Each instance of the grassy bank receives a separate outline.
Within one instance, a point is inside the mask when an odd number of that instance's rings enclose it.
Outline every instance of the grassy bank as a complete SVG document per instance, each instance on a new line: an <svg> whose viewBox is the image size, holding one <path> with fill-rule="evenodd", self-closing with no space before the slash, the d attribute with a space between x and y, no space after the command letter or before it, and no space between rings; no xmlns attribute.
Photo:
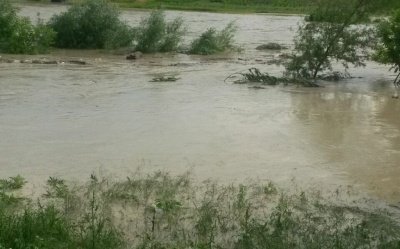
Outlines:
<svg viewBox="0 0 400 249"><path fill-rule="evenodd" d="M177 177L166 173L158 172L150 175L133 174L122 180L109 177L92 175L86 184L78 184L55 178L49 178L40 198L32 200L19 193L25 182L22 177L0 180L0 248L148 248L181 249L188 248L236 248L240 249L269 248L399 248L400 240L398 216L388 211L345 201L347 195L338 189L329 198L323 197L319 191L283 190L272 183L260 181L222 185L210 180L197 184L188 173Z"/></svg>
<svg viewBox="0 0 400 249"><path fill-rule="evenodd" d="M308 13L310 9L309 6L303 4L299 4L295 2L288 4L286 2L282 3L263 3L262 1L258 3L250 1L247 3L236 1L214 1L208 0L186 1L178 0L174 1L152 0L130 1L122 0L111 1L115 3L120 7L125 8L150 9L163 9L174 10L197 11L217 12L224 13L274 13L297 14ZM26 3L49 3L51 0L18 0L19 2ZM68 0L69 4L80 2L82 0Z"/></svg>
<svg viewBox="0 0 400 249"><path fill-rule="evenodd" d="M184 11L202 11L228 13L270 13L293 14L307 14L311 12L313 8L313 4L312 1L306 0L232 0L153 0L111 0L121 7L126 8L155 9L186 10ZM387 1L385 9L390 12L393 9L400 8L400 2L393 0L384 0ZM49 3L51 0L19 0L23 2L34 2ZM83 0L67 0L68 3L75 3Z"/></svg>

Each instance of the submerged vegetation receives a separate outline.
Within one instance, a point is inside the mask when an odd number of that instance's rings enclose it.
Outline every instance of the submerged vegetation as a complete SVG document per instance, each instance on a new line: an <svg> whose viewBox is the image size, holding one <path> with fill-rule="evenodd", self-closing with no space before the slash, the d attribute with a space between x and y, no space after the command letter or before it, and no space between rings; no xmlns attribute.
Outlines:
<svg viewBox="0 0 400 249"><path fill-rule="evenodd" d="M166 22L165 13L161 10L151 12L148 18L143 18L139 27L135 29L135 38L136 42L135 49L136 51L140 51L144 53L167 52L173 52L178 50L181 42L186 31L182 18L177 18L170 22Z"/></svg>
<svg viewBox="0 0 400 249"><path fill-rule="evenodd" d="M125 180L118 180L108 177L91 175L89 182L83 185L73 184L62 179L51 177L47 182L45 195L37 200L17 198L10 202L9 198L15 190L2 188L0 198L0 248L128 248L144 249L149 248L183 249L188 248L236 248L240 249L271 248L398 248L400 240L398 217L388 210L368 209L341 200L342 190L338 189L331 197L335 201L329 201L318 191L301 191L293 193L280 189L270 182L250 182L239 184L222 185L210 180L197 185L188 173L174 177L164 172L157 172L146 176L134 174ZM14 182L19 186L21 178L17 177L2 182Z"/></svg>
<svg viewBox="0 0 400 249"><path fill-rule="evenodd" d="M198 38L194 40L191 44L189 51L190 54L198 54L205 55L228 51L238 50L238 47L234 45L233 39L237 29L235 22L230 22L223 30L219 31L213 28L210 28L206 31Z"/></svg>
<svg viewBox="0 0 400 249"><path fill-rule="evenodd" d="M177 18L169 22L166 19L165 12L161 10L153 11L147 17L142 19L139 25L133 28L120 19L120 12L115 5L108 0L83 0L75 3L65 12L53 16L46 25L40 19L36 26L32 25L27 17L17 17L17 8L12 5L10 0L0 0L0 52L11 53L46 53L52 45L59 48L98 49L115 49L124 48L128 51L139 51L143 53L170 52L176 52L181 50L181 44L186 33L186 29L183 18ZM209 54L231 50L236 48L233 44L233 37L236 31L236 27L232 21L226 28L219 32L214 29L210 29L192 43L191 51L194 53Z"/></svg>
<svg viewBox="0 0 400 249"><path fill-rule="evenodd" d="M101 49L106 48L115 48L128 46L132 43L133 33L130 27L120 20L120 11L107 0L86 0L82 3L74 5L68 9L68 11L53 16L50 20L48 24L57 34L55 41L55 46L61 48L97 48Z"/></svg>
<svg viewBox="0 0 400 249"><path fill-rule="evenodd" d="M365 66L364 61L367 57L374 40L374 31L371 27L365 26L360 26L356 28L352 26L364 18L369 14L368 9L372 7L373 0L338 0L334 1L328 0L322 0L320 5L317 6L317 11L325 18L324 22L313 22L300 25L298 29L298 34L294 40L294 51L289 61L285 64L286 74L295 78L299 77L303 78L316 79L318 74L327 70L332 72L332 61L335 60L340 63L347 69L349 63L358 66Z"/></svg>

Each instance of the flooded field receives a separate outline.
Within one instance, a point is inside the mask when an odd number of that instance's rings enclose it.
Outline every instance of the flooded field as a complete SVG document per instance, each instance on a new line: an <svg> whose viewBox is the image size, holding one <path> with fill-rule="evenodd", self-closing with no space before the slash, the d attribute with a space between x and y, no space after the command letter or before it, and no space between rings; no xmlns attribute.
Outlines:
<svg viewBox="0 0 400 249"><path fill-rule="evenodd" d="M38 65L0 62L0 176L5 177L20 174L31 180L44 180L50 175L84 179L100 168L117 175L140 168L144 171L166 170L177 174L192 168L197 179L218 178L222 181L239 180L255 177L285 183L294 179L309 186L333 189L341 185L352 185L391 202L400 201L400 100L390 98L393 92L392 77L387 68L370 62L366 68L350 69L350 73L356 78L337 83L324 83L324 88L270 87L255 90L245 85L235 85L223 80L230 74L253 67L279 76L283 69L266 63L275 53L255 51L255 46L268 42L276 42L290 46L297 23L303 18L296 16L240 15L182 12L167 12L167 19L182 16L188 26L187 42L209 27L223 28L229 21L236 20L239 28L236 40L245 50L241 53L212 56L191 56L180 54L164 54L148 55L137 61L129 62L124 57L96 51L79 51L57 50L45 58L81 58L90 64L85 66L73 65ZM24 6L20 13L35 20L37 11L44 20L65 9L59 6ZM136 25L147 12L125 11L123 16L131 25ZM176 82L155 83L149 81L155 76L172 76L181 78ZM2 55L3 57L20 59L34 57Z"/></svg>

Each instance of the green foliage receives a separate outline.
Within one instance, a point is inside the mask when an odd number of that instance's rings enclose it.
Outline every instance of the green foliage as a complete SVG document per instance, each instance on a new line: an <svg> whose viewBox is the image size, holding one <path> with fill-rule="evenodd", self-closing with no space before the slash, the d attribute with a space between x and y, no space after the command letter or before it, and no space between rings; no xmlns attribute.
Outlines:
<svg viewBox="0 0 400 249"><path fill-rule="evenodd" d="M298 34L294 40L294 52L289 61L285 64L286 70L286 75L296 78L310 78L315 80L320 72L327 70L332 71L332 60L340 61L347 70L349 63L358 66L364 66L364 60L367 56L373 41L374 30L366 26L352 26L360 21L368 15L369 8L373 5L373 0L340 0L334 1L326 0L322 0L317 9L321 13L326 13L325 18L325 22L313 22L300 25L298 29Z"/></svg>
<svg viewBox="0 0 400 249"><path fill-rule="evenodd" d="M150 16L141 20L140 27L136 28L135 33L135 37L136 43L135 50L145 53L166 52L170 52L177 51L184 35L186 33L186 29L183 24L183 18L177 18L170 22L165 21L165 13L160 10L158 11L151 11Z"/></svg>
<svg viewBox="0 0 400 249"><path fill-rule="evenodd" d="M234 45L234 41L233 39L237 29L235 22L230 22L223 30L219 31L213 28L210 28L206 31L198 38L194 40L191 44L189 51L190 54L198 54L205 55L228 51L237 50L239 49Z"/></svg>
<svg viewBox="0 0 400 249"><path fill-rule="evenodd" d="M55 32L44 24L39 20L37 26L33 25L29 19L24 17L18 17L17 14L18 9L12 6L10 0L0 0L0 52L19 54L31 54L44 53L48 52L48 48L52 45L55 37Z"/></svg>
<svg viewBox="0 0 400 249"><path fill-rule="evenodd" d="M119 19L120 13L115 6L111 4L108 0L86 0L79 4L76 4L69 8L68 11L52 17L49 22L48 25L56 31L57 35L55 41L55 46L62 48L88 48L92 49L97 48L115 48L132 45L133 33L130 27Z"/></svg>
<svg viewBox="0 0 400 249"><path fill-rule="evenodd" d="M378 36L380 40L375 53L372 58L380 63L392 65L396 72L400 69L400 8L393 15L390 19L386 21L382 21L379 25L378 30Z"/></svg>
<svg viewBox="0 0 400 249"><path fill-rule="evenodd" d="M15 20L13 24L13 31L11 35L8 40L8 44L5 50L9 53L18 54L30 54L47 53L49 48L53 43L56 33L50 28L44 24L40 23L36 26L32 25L28 18L21 17Z"/></svg>
<svg viewBox="0 0 400 249"><path fill-rule="evenodd" d="M18 175L14 177L10 177L9 179L0 179L0 190L16 190L21 188L25 185L26 181L25 180L22 176Z"/></svg>
<svg viewBox="0 0 400 249"><path fill-rule="evenodd" d="M65 180L54 177L49 177L49 178L47 181L47 192L45 195L45 197L52 198L65 198L68 196L69 192L68 186L66 185Z"/></svg>
<svg viewBox="0 0 400 249"><path fill-rule="evenodd" d="M335 202L322 198L320 193L293 189L296 194L282 193L273 183L264 184L258 181L239 184L222 185L210 180L201 183L193 184L189 174L175 177L161 171L146 176L135 175L124 181L114 181L110 178L92 175L89 182L79 186L75 192L68 188L68 195L74 195L78 199L72 212L63 212L58 203L66 196L41 198L36 206L27 202L22 209L13 209L0 206L0 248L45 248L65 248L98 249L102 248L173 249L195 248L200 249L218 248L251 249L275 248L280 249L297 248L301 249L318 248L384 248L393 249L398 248L400 240L398 216L395 212L388 213L371 205L366 209L359 208L356 203L347 201L343 204L339 200L347 200L349 196L340 197L339 190L335 196ZM72 185L64 180L56 178L50 178L47 185L52 188ZM123 196L129 197L124 202Z"/></svg>
<svg viewBox="0 0 400 249"><path fill-rule="evenodd" d="M70 240L70 235L68 229L67 220L62 216L60 212L50 205L49 207L41 208L38 210L33 210L27 209L21 214L8 214L0 210L0 248L13 248L17 249L34 248L66 248L66 246Z"/></svg>
<svg viewBox="0 0 400 249"><path fill-rule="evenodd" d="M13 32L13 23L16 18L17 20L17 8L13 6L9 0L0 0L0 49L0 53L5 48L8 43L8 39L11 35Z"/></svg>

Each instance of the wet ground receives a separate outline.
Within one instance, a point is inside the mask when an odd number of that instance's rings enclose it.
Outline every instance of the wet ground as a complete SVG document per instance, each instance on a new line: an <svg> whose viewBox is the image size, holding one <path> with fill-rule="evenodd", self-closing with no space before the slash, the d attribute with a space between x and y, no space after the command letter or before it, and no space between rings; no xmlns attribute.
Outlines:
<svg viewBox="0 0 400 249"><path fill-rule="evenodd" d="M146 171L162 169L176 173L192 169L198 179L217 178L225 181L258 177L285 183L294 179L307 185L333 189L341 185L352 185L374 195L393 202L400 201L400 100L392 99L393 89L391 81L394 76L387 72L389 68L370 62L366 68L350 69L351 75L359 77L338 83L323 83L324 88L272 87L253 89L245 85L236 85L224 81L228 75L252 67L257 67L274 75L280 75L282 68L266 64L276 53L255 51L255 46L268 42L276 42L290 46L296 26L302 17L293 16L217 14L167 11L169 20L181 15L189 27L186 43L208 27L222 28L230 21L235 19L238 25L237 42L244 47L244 52L214 56L191 56L179 54L166 54L148 55L135 62L126 61L123 56L111 55L97 51L78 51L58 50L44 57L51 59L69 58L86 60L90 65L38 65L14 63L0 63L0 177L5 177L20 174L30 179L45 179L50 175L85 179L95 170L102 169L120 176L139 167ZM25 6L20 13L35 20L37 11L45 21L54 13L62 12L63 6ZM135 26L147 12L124 11L124 19ZM156 76L173 76L181 78L175 82L149 82ZM19 56L1 55L8 58L39 58L44 56Z"/></svg>

